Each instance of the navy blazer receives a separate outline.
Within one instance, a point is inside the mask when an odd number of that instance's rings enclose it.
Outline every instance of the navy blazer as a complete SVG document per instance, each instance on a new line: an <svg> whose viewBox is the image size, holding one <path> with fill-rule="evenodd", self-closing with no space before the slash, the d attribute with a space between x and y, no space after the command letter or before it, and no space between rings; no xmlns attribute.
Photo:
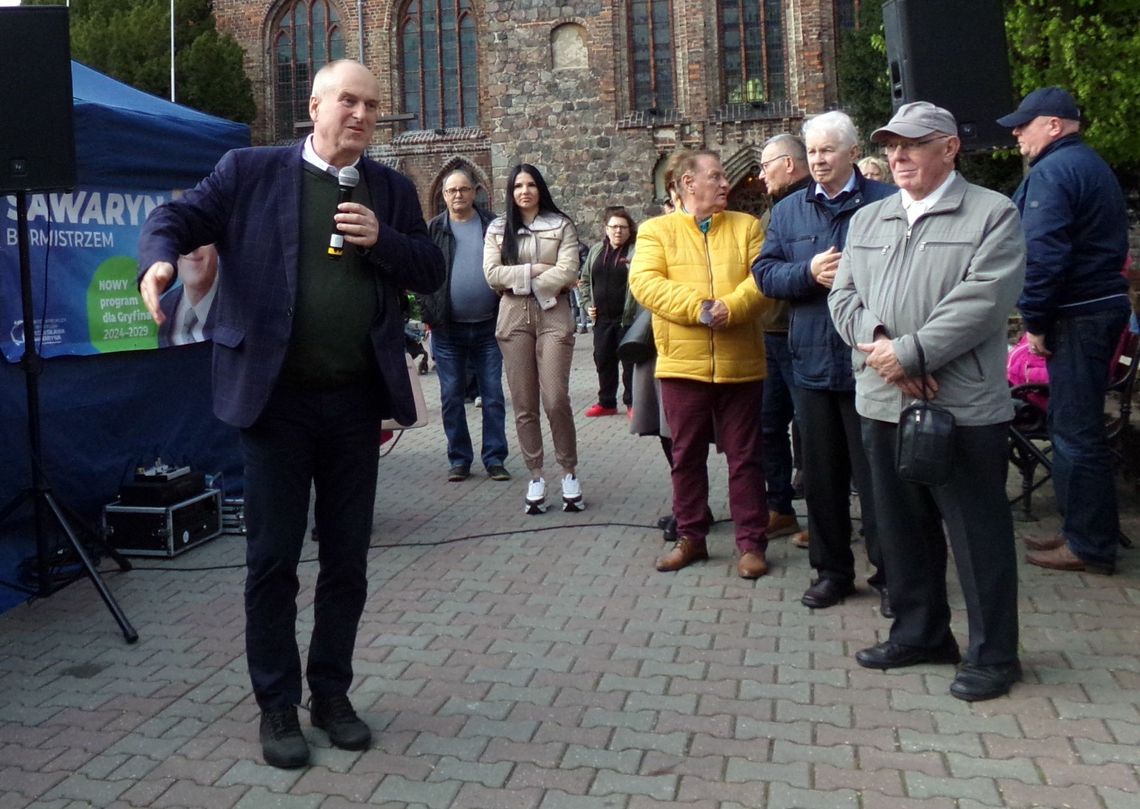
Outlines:
<svg viewBox="0 0 1140 809"><path fill-rule="evenodd" d="M177 257L207 243L216 243L220 258L219 286L214 304L213 400L215 413L222 420L240 428L251 426L261 414L281 373L292 330L299 260L301 186L303 173L302 144L285 147L253 147L227 152L210 175L180 198L156 208L147 219L139 239L139 279L156 260L177 265ZM404 356L403 318L398 300L405 290L430 294L444 282L443 255L429 237L414 186L406 177L374 161L362 159L358 165L372 201L372 208L380 224L377 243L364 255L376 278L378 314L370 330L377 365L388 396L384 416L411 425L417 417Z"/></svg>

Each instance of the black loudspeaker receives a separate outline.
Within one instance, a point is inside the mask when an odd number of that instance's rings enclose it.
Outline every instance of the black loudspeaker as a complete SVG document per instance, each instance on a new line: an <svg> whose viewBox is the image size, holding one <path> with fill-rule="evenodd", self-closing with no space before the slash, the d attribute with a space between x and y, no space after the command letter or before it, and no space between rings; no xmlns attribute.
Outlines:
<svg viewBox="0 0 1140 809"><path fill-rule="evenodd" d="M68 9L62 6L0 8L0 88L0 192L66 190L76 185L76 166L73 121L73 104Z"/></svg>
<svg viewBox="0 0 1140 809"><path fill-rule="evenodd" d="M1013 110L1011 76L1001 0L887 0L882 7L890 75L893 109L914 101L928 101L952 111L957 121L964 152L1013 146L1011 131L996 124L996 119Z"/></svg>

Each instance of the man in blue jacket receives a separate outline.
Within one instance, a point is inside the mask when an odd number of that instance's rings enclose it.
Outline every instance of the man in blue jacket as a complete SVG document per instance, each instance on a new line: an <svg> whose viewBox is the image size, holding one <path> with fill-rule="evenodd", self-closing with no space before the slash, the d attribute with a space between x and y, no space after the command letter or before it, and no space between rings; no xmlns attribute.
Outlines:
<svg viewBox="0 0 1140 809"><path fill-rule="evenodd" d="M790 301L789 346L792 355L793 395L802 441L804 487L809 526L809 560L818 575L800 599L805 606L822 609L834 605L855 592L849 495L852 476L859 490L863 526L869 557L876 570L868 582L880 592L883 611L891 612L877 540L870 477L855 406L855 388L850 351L837 332L827 306L827 296L833 282L851 218L861 207L895 193L893 187L863 178L855 164L859 154L857 130L847 114L831 111L805 121L803 132L813 182L805 189L787 196L774 207L763 247L751 270L766 297Z"/></svg>
<svg viewBox="0 0 1140 809"><path fill-rule="evenodd" d="M416 416L405 360L401 289L430 294L444 281L443 256L429 238L413 184L398 173L363 157L377 123L380 105L379 81L359 62L338 59L315 75L309 107L314 133L295 146L238 149L224 155L211 174L183 196L154 210L145 224L139 242L140 292L153 318L163 323L158 295L174 280L176 258L203 244L216 243L221 261L214 333L213 387L215 415L241 429L247 535L245 600L247 665L261 715L260 736L265 762L284 769L306 765L310 753L296 714L302 695L302 667L296 636L298 565L307 524L311 486L316 490L315 518L320 537L312 632L305 671L310 693L310 719L338 748L367 749L372 735L348 699L357 629L367 595L367 557L374 514L380 425L385 416L410 425ZM352 166L360 173L352 201L338 203L338 171ZM344 237L339 256L332 248L332 236Z"/></svg>
<svg viewBox="0 0 1140 809"><path fill-rule="evenodd" d="M1015 112L997 120L999 124L1010 127L1031 168L1014 195L1026 235L1027 265L1025 285L1018 303L1032 351L1046 357L1050 381L1048 421L1054 456L1052 475L1058 506L1063 518L1062 529L1053 537L1027 539L1027 562L1050 569L1112 573L1115 566L1119 521L1111 456L1104 430L1103 410L1112 356L1130 313L1126 281L1122 274L1127 254L1128 219L1124 195L1108 164L1080 138L1081 113L1073 97L1061 87L1044 87L1029 93Z"/></svg>

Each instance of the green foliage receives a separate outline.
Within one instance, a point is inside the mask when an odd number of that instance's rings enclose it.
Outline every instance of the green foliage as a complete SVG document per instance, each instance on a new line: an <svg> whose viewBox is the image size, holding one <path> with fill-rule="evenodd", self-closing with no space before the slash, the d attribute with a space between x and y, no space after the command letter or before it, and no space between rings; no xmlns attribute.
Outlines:
<svg viewBox="0 0 1140 809"><path fill-rule="evenodd" d="M246 122L252 121L256 113L251 84L244 71L242 49L232 38L219 35L215 30L204 31L185 49L177 53L176 60L180 103L232 120Z"/></svg>
<svg viewBox="0 0 1140 809"><path fill-rule="evenodd" d="M843 34L840 40L837 68L839 95L844 108L849 113L864 137L890 119L892 113L890 83L883 25L881 0L867 0L861 3L856 28Z"/></svg>
<svg viewBox="0 0 1140 809"><path fill-rule="evenodd" d="M164 98L170 98L170 0L73 0L70 11L71 47L73 58L134 87ZM244 72L241 47L230 37L219 35L215 28L211 0L178 0L175 4L175 98L178 102L211 114L246 123L253 121L255 110L251 85ZM61 0L24 0L24 5L58 5Z"/></svg>
<svg viewBox="0 0 1140 809"><path fill-rule="evenodd" d="M1131 176L1132 184L1140 174L1140 141L1135 137L1134 124L1140 116L1140 37L1136 36L1140 20L1135 0L1008 0L1006 22L1015 91L1020 97L1040 86L1059 85L1071 91L1080 103L1084 120L1082 131L1087 142L1121 173Z"/></svg>

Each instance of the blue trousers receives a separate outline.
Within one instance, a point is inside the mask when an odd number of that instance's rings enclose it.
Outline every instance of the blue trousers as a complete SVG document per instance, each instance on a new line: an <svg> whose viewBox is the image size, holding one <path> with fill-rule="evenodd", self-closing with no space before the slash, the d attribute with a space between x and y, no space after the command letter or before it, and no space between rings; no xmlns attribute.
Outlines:
<svg viewBox="0 0 1140 809"><path fill-rule="evenodd" d="M383 392L378 382L326 391L314 391L277 387L259 421L239 433L245 462L245 511L247 530L247 576L245 590L247 664L255 696L261 710L274 710L301 703L302 689L301 664L296 632L298 582L297 568L307 527L310 488L315 486L319 568L314 598L314 624L305 672L311 693L323 696L346 695L353 677L352 658L358 624L367 597L367 554L373 521Z"/></svg>
<svg viewBox="0 0 1140 809"><path fill-rule="evenodd" d="M788 346L786 332L771 332L764 335L768 375L764 381L763 398L761 417L764 451L763 457L769 510L784 515L794 514L793 501L793 457L789 428L795 414L791 390L793 375L791 351Z"/></svg>
<svg viewBox="0 0 1140 809"><path fill-rule="evenodd" d="M1104 406L1111 360L1129 314L1127 306L1123 301L1120 307L1107 311L1057 318L1049 328L1045 339L1052 355L1047 362L1050 383L1049 392L1048 422L1054 457L1052 476L1058 507L1063 517L1062 530L1072 551L1082 559L1095 563L1114 564L1118 545L1119 521L1112 458L1104 430Z"/></svg>
<svg viewBox="0 0 1140 809"><path fill-rule="evenodd" d="M442 418L446 438L449 465L471 466L475 457L465 409L465 395L469 376L474 375L478 392L482 399L482 437L481 460L485 467L504 464L509 449L505 432L505 400L502 384L502 355L495 337L495 323L494 319L476 323L450 322L446 328L433 331L432 348L440 385Z"/></svg>

